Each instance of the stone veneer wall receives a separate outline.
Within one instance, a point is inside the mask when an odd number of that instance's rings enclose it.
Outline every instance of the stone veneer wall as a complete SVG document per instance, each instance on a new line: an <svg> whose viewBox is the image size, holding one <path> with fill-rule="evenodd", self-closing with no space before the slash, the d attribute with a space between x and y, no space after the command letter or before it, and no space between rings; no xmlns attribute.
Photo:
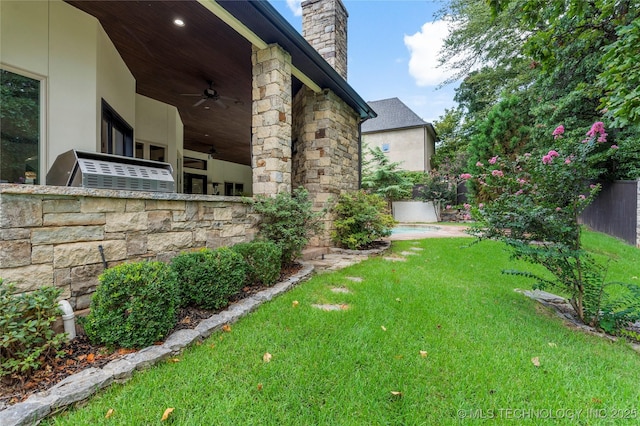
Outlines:
<svg viewBox="0 0 640 426"><path fill-rule="evenodd" d="M321 93L316 93L304 86L294 97L292 134L293 138L293 188L302 186L308 190L314 203L314 209L318 211L326 207L331 199L344 192L357 190L359 186L359 118L355 111L331 91L325 90ZM330 232L333 228L331 218L328 214L325 218L325 232L323 236L312 238L311 245L318 246L331 246Z"/></svg>
<svg viewBox="0 0 640 426"><path fill-rule="evenodd" d="M91 295L98 283L97 277L103 270L100 246L109 266L131 261L148 260L168 261L180 252L205 247L213 248L252 240L256 232L257 216L251 213L251 206L238 197L232 197L103 190L59 187L1 184L0 189L0 277L6 281L16 283L18 292L28 292L45 285L55 285L63 290L61 298L68 299L75 311L89 307Z"/></svg>
<svg viewBox="0 0 640 426"><path fill-rule="evenodd" d="M303 36L344 79L347 80L347 26L348 14L344 5L341 0L306 0L301 3L303 18L302 26Z"/></svg>

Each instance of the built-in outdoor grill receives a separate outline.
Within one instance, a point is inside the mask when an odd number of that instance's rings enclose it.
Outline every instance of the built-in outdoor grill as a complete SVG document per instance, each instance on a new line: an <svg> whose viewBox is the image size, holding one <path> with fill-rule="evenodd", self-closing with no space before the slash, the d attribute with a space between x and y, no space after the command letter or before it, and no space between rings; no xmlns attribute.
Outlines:
<svg viewBox="0 0 640 426"><path fill-rule="evenodd" d="M175 192L175 184L172 174L172 166L167 163L106 154L70 150L58 156L46 176L47 185L128 190L159 192Z"/></svg>

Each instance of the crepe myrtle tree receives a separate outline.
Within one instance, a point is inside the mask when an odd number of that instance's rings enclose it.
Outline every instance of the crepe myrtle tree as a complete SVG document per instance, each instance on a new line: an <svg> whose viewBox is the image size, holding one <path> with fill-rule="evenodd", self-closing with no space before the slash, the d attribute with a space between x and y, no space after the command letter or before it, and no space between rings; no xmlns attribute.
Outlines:
<svg viewBox="0 0 640 426"><path fill-rule="evenodd" d="M606 283L607 267L582 248L579 215L592 201L600 189L600 185L593 183L599 172L589 161L595 151L610 157L616 155L618 147L607 142L607 135L602 122L596 122L587 133L586 138L575 142L562 141L563 150L559 148L537 153L527 153L510 160L495 156L476 163L478 173L474 175L466 173L461 178L474 180L476 185L485 189L483 193L491 196L476 206L467 206L476 223L468 231L480 240L497 239L507 244L514 258L544 267L551 274L541 274L517 271L502 271L508 273L526 276L536 280L535 288L557 288L569 295L569 300L580 320L587 324L600 327L611 332L637 317L640 306L640 292L637 287L619 283ZM612 301L605 288L613 284L624 286L621 298ZM564 126L558 126L552 134L559 146L564 133Z"/></svg>

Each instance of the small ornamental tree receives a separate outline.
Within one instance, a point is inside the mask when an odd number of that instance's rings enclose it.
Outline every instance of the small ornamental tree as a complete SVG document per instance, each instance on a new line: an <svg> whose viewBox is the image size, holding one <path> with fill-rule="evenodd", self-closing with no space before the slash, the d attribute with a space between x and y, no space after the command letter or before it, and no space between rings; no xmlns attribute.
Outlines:
<svg viewBox="0 0 640 426"><path fill-rule="evenodd" d="M600 185L591 182L600 172L592 167L589 158L594 150L601 150L607 143L603 123L597 121L587 134L587 139L573 143L564 143L565 150L552 150L537 154L527 153L509 161L496 156L476 164L481 173L475 175L465 174L460 177L474 180L475 186L484 188L482 193L490 197L470 210L476 222L469 232L480 239L499 239L510 247L514 258L543 266L552 276L543 276L527 272L502 271L534 278L537 282L535 288L558 288L568 293L570 302L580 320L587 324L600 327L611 332L626 322L637 319L640 311L640 290L637 286L606 282L606 266L599 263L582 248L579 216L599 191ZM625 287L624 300L611 300L604 288L613 284ZM561 125L552 133L556 140L562 138L565 129ZM609 156L616 152L618 146L612 145L608 147Z"/></svg>

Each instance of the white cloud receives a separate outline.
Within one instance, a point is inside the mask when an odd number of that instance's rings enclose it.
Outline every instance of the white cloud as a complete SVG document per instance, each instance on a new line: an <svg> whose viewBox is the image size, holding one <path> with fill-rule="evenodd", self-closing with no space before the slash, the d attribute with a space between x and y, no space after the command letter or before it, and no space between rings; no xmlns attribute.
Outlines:
<svg viewBox="0 0 640 426"><path fill-rule="evenodd" d="M419 31L412 35L404 35L404 42L410 52L409 69L409 73L415 80L417 86L430 86L437 85L445 81L449 77L450 73L444 68L438 68L438 53L443 46L444 40L448 34L448 24L444 20L425 23Z"/></svg>
<svg viewBox="0 0 640 426"><path fill-rule="evenodd" d="M301 4L302 0L286 0L288 6L294 14L294 16L300 16L302 15L302 11Z"/></svg>

